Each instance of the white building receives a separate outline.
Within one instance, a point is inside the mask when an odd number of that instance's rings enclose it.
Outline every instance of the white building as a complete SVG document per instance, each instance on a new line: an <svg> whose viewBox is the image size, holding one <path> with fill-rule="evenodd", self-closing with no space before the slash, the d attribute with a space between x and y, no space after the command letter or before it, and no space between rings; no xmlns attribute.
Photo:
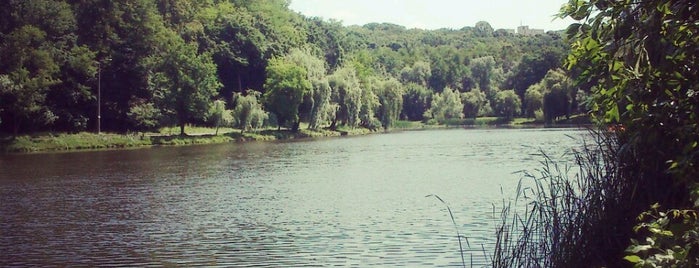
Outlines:
<svg viewBox="0 0 699 268"><path fill-rule="evenodd" d="M539 35L544 34L544 30L542 29L530 29L529 26L518 26L517 29L517 33L520 35Z"/></svg>

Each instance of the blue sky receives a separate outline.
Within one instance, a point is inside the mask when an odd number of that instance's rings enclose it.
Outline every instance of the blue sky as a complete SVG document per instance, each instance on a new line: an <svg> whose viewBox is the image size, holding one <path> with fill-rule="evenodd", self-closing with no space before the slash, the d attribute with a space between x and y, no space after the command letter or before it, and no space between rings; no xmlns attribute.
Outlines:
<svg viewBox="0 0 699 268"><path fill-rule="evenodd" d="M465 26L473 26L480 20L489 22L494 29L505 28L514 29L521 24L540 29L549 30L559 30L564 29L574 21L570 19L564 20L552 18L567 0L484 0L480 1L472 0L292 0L290 8L307 16L314 16L339 20L345 25L362 25L372 22L388 22L412 28L432 29L447 28L459 29Z"/></svg>

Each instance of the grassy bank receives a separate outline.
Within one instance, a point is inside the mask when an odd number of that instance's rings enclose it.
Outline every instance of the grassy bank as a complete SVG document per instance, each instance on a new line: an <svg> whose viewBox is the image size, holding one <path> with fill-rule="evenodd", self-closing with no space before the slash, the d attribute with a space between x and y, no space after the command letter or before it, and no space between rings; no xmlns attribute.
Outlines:
<svg viewBox="0 0 699 268"><path fill-rule="evenodd" d="M154 146L175 146L201 144L217 144L235 142L289 140L296 139L330 137L350 135L363 135L371 133L371 130L363 128L341 128L336 131L322 129L318 130L301 129L297 133L289 130L266 129L257 131L241 133L239 129L225 128L219 129L217 135L215 129L202 127L186 127L187 136L178 135L180 128L162 128L158 132L121 134L107 133L98 134L85 132L73 134L61 133L40 133L15 137L0 137L0 152L7 153L51 152L60 151L91 150L132 148Z"/></svg>
<svg viewBox="0 0 699 268"><path fill-rule="evenodd" d="M216 144L234 142L289 140L296 139L364 135L372 133L371 129L341 127L336 130L329 130L325 129L313 130L307 129L307 125L303 124L298 132L282 129L271 128L250 132L241 133L240 129L228 128L220 128L217 134L214 128L191 126L187 126L186 131L187 135L181 136L177 127L162 128L157 132L120 134L106 133L98 134L85 132L76 134L58 133L41 133L15 137L0 137L0 152L5 153L47 152L58 151L111 149L131 148L153 146L171 146L201 144ZM417 121L397 121L390 131L399 131L433 129L448 127L473 126L477 127L486 126L521 126L542 125L544 124L533 119L517 118L510 120L494 117L483 117L474 119L458 119L450 120L441 124L427 124ZM585 122L586 116L573 116L570 120L557 122L556 124L581 124Z"/></svg>

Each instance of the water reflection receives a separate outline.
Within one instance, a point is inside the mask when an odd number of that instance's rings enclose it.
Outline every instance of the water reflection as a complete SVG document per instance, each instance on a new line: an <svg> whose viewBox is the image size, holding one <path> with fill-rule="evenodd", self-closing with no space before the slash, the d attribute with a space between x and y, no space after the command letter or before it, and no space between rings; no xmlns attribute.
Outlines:
<svg viewBox="0 0 699 268"><path fill-rule="evenodd" d="M438 194L450 203L460 229L468 237L472 247L467 253L467 260L482 264L484 257L480 246L492 244L493 224L492 204L511 197L519 177L511 172L536 166L540 159L534 155L541 149L560 155L566 149L580 144L566 135L579 136L583 131L565 130L439 130L285 143L260 143L158 148L124 151L0 156L0 249L3 253L0 266L156 266L171 265L288 267L309 266L459 266L461 261L452 224L444 206L425 195Z"/></svg>

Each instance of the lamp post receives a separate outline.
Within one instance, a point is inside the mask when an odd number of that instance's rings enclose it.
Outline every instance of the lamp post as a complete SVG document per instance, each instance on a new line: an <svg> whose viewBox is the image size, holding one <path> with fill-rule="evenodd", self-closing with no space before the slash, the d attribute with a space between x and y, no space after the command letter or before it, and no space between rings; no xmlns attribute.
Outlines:
<svg viewBox="0 0 699 268"><path fill-rule="evenodd" d="M101 62L98 61L98 82L97 103L97 134L101 134Z"/></svg>
<svg viewBox="0 0 699 268"><path fill-rule="evenodd" d="M98 66L98 79L97 98L97 134L101 134L101 66L102 60L97 62ZM112 60L109 58L107 58L103 60L104 62L108 62Z"/></svg>

